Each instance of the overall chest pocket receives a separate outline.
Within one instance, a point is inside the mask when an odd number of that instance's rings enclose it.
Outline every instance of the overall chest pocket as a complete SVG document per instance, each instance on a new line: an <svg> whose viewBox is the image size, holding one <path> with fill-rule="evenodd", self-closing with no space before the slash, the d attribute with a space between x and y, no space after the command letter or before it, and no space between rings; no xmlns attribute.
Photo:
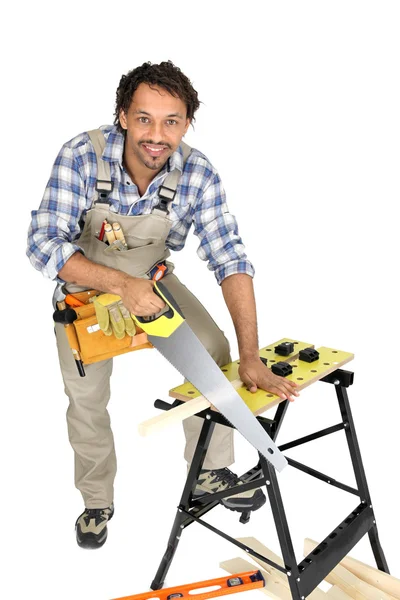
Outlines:
<svg viewBox="0 0 400 600"><path fill-rule="evenodd" d="M164 239L152 239L141 240L142 244L139 246L139 241L135 236L135 240L131 240L131 236L125 236L128 246L128 250L121 251L113 248L98 239L94 240L92 256L86 257L97 263L126 273L135 277L145 277L154 264L165 260L170 254L166 248ZM130 247L132 242L137 243L137 247Z"/></svg>

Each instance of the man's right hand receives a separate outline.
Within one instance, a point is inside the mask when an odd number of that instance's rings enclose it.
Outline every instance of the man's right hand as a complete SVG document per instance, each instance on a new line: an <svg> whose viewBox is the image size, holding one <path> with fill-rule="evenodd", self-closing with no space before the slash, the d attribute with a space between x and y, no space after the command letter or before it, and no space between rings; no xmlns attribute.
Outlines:
<svg viewBox="0 0 400 600"><path fill-rule="evenodd" d="M165 307L165 303L159 296L154 293L154 285L153 281L144 279L127 276L122 285L119 293L125 307L135 316L150 316L158 313Z"/></svg>
<svg viewBox="0 0 400 600"><path fill-rule="evenodd" d="M123 304L128 310L132 314L136 316L150 316L159 312L165 305L162 299L153 292L154 281L150 280L134 277L115 269L98 264L88 259L79 252L75 252L68 260L64 266L59 272L59 276L65 281L81 286L87 289L96 289L106 293L116 294L120 296Z"/></svg>

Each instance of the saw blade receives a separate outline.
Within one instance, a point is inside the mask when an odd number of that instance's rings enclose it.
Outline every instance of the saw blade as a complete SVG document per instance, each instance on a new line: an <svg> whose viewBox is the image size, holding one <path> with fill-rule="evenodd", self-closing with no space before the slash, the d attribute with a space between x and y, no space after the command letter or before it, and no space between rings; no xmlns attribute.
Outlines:
<svg viewBox="0 0 400 600"><path fill-rule="evenodd" d="M222 414L247 440L254 447L280 472L289 463L232 385L222 372L212 357L185 321L168 337L163 337L148 334L148 339L171 364L213 405L219 410Z"/></svg>

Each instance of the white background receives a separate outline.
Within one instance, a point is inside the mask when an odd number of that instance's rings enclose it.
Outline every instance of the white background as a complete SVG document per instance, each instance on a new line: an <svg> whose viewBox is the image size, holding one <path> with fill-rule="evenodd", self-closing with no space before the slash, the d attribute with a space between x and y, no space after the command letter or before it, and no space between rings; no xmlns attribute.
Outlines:
<svg viewBox="0 0 400 600"><path fill-rule="evenodd" d="M184 480L183 435L180 425L147 439L138 436L137 423L155 414L154 398L168 399L168 389L180 383L180 376L153 350L116 359L110 408L119 462L115 499L116 511L105 547L97 552L82 551L74 541L74 520L83 508L81 498L73 483L73 455L67 439L65 416L67 405L58 368L51 317L52 284L31 267L24 253L31 210L38 207L54 159L63 143L80 132L112 121L116 89L121 75L145 61L172 60L190 77L203 103L186 140L206 154L219 170L249 255L255 265L260 347L286 336L355 353L355 383L349 393L383 547L392 573L400 577L399 534L399 422L398 220L400 137L399 37L400 9L396 1L356 1L204 2L117 2L19 3L4 9L2 41L2 191L3 209L2 295L3 383L1 426L1 534L3 553L0 595L10 600L20 598L104 600L148 590L164 550ZM300 562L304 536L321 541L356 505L358 499L289 468L279 476L296 554ZM219 561L240 555L240 550L195 524L184 533L166 582L167 586L222 576ZM340 421L333 387L315 383L290 407L280 438L281 443ZM238 357L233 327L214 277L196 256L197 240L192 234L184 251L174 256L178 274L202 300L230 339L234 358ZM287 453L350 485L354 483L342 432ZM247 526L240 524L236 515L219 507L206 517L233 536L255 536L278 553L279 546L268 506L255 513ZM254 452L237 438L237 472L255 463ZM366 537L351 552L356 558L374 564Z"/></svg>

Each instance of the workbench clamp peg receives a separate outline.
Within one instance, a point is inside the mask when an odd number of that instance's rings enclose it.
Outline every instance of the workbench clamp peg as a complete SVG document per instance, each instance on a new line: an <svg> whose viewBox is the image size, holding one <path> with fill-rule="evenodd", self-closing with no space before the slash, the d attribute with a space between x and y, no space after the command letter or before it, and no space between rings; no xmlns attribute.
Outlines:
<svg viewBox="0 0 400 600"><path fill-rule="evenodd" d="M288 356L292 353L294 352L294 343L292 342L287 341L281 343L275 347L275 353L281 356Z"/></svg>
<svg viewBox="0 0 400 600"><path fill-rule="evenodd" d="M307 348L300 350L299 355L299 360L311 363L319 359L319 353L316 349L309 347L311 348Z"/></svg>
<svg viewBox="0 0 400 600"><path fill-rule="evenodd" d="M289 375L293 372L293 368L290 364L286 362L281 361L276 363L271 366L271 371L275 374L280 376L285 377Z"/></svg>

